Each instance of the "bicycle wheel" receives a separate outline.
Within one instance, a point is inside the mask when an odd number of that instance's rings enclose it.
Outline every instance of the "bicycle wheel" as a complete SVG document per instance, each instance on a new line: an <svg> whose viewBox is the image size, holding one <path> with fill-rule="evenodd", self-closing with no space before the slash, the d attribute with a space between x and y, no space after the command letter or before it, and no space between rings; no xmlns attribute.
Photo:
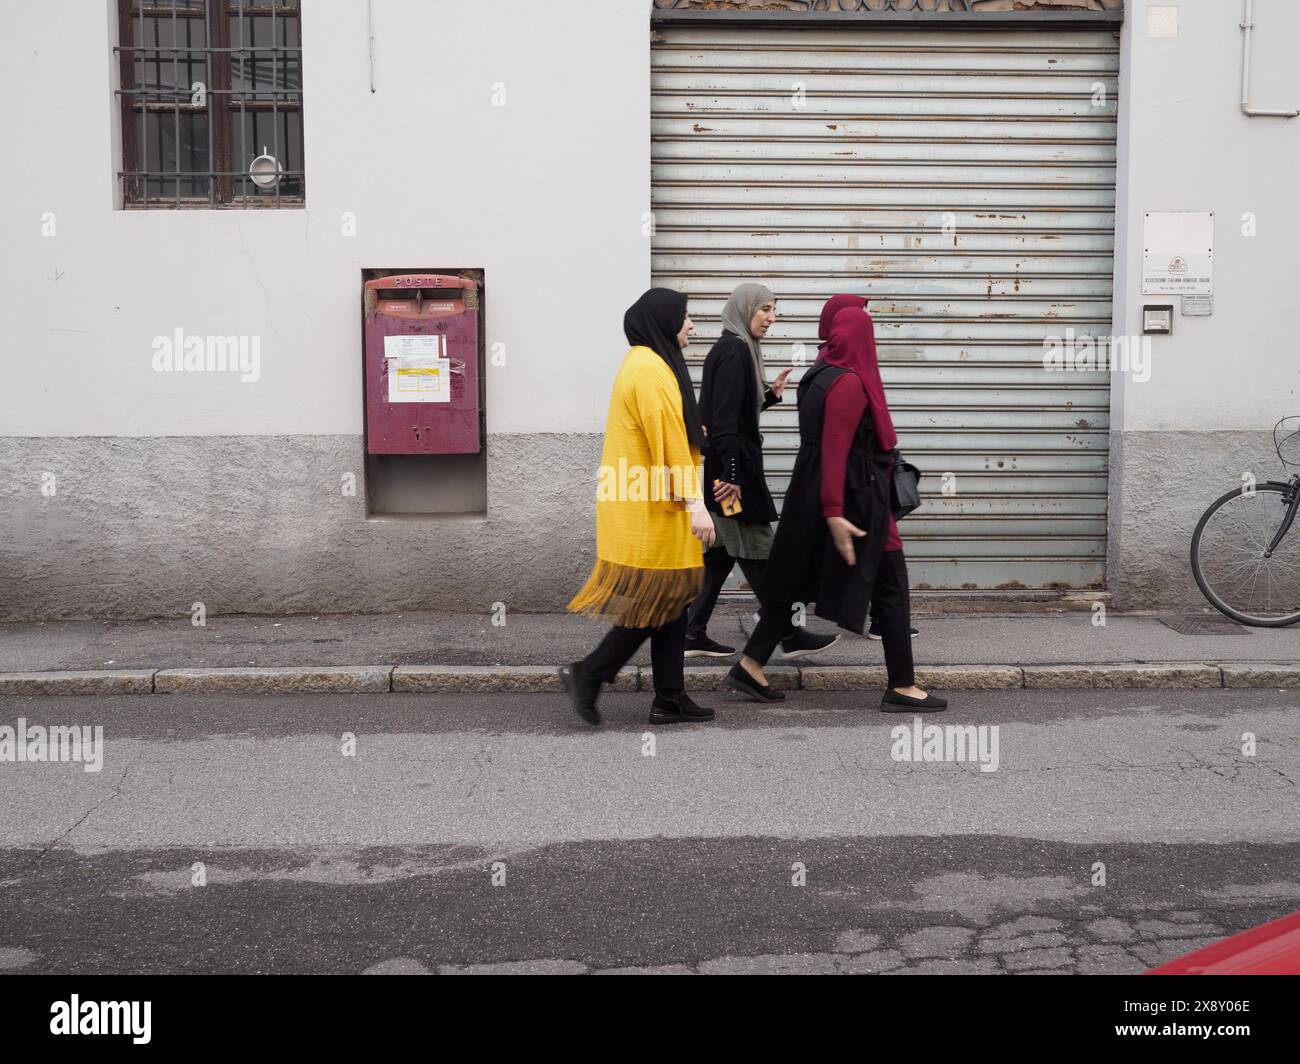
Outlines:
<svg viewBox="0 0 1300 1064"><path fill-rule="evenodd" d="M1300 515L1272 555L1265 558L1265 551L1281 524L1289 507L1288 485L1274 481L1258 485L1253 493L1244 493L1239 489L1227 493L1210 505L1197 524L1191 543L1191 566L1196 583L1209 602L1222 613L1244 625L1263 627L1282 627L1300 621Z"/></svg>

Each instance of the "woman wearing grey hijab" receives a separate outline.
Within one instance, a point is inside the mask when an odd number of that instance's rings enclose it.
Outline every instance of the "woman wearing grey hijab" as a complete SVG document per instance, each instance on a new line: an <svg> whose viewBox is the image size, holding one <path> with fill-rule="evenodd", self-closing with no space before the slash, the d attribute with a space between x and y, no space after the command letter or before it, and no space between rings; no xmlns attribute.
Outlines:
<svg viewBox="0 0 1300 1064"><path fill-rule="evenodd" d="M735 653L735 648L710 639L706 629L718 597L734 565L739 564L752 589L762 602L762 579L773 538L771 523L778 516L765 480L759 420L761 411L780 402L791 370L782 370L771 385L767 384L761 343L776 319L776 300L770 288L749 281L735 288L721 315L722 334L705 359L699 403L700 415L706 433L704 453L705 498L716 528L716 545L704 555L704 588L688 611L686 657L724 657ZM839 637L815 635L792 626L782 644L784 658L801 658L824 649ZM772 689L773 700L784 696Z"/></svg>

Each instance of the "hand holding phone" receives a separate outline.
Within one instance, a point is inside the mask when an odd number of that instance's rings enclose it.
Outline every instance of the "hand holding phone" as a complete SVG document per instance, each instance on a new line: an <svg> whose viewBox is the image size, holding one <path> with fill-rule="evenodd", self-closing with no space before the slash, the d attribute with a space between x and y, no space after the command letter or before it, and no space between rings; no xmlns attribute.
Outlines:
<svg viewBox="0 0 1300 1064"><path fill-rule="evenodd" d="M715 499L719 503L724 516L734 516L742 511L742 505L740 501L740 489L738 485L724 484L721 480L715 479L713 483Z"/></svg>

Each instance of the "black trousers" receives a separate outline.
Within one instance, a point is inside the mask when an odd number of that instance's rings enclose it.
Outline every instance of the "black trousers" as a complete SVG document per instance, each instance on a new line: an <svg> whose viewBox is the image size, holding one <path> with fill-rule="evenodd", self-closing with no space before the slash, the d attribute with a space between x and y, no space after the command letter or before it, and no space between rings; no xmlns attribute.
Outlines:
<svg viewBox="0 0 1300 1064"><path fill-rule="evenodd" d="M707 627L721 591L734 566L738 564L756 597L763 603L762 580L768 564L766 559L734 558L721 546L715 546L704 553L704 584L701 592L688 609L686 637L690 639L701 639L707 634ZM788 624L780 640L784 640L795 634L793 625Z"/></svg>
<svg viewBox="0 0 1300 1064"><path fill-rule="evenodd" d="M889 551L882 555L872 592L871 614L879 626L883 644L889 688L913 687L915 680L910 631L910 601L908 577L903 551ZM759 620L744 650L744 654L761 665L766 665L792 615L793 603L764 603Z"/></svg>
<svg viewBox="0 0 1300 1064"><path fill-rule="evenodd" d="M679 618L662 626L642 628L612 627L598 645L581 663L587 672L605 682L613 682L619 671L633 656L646 640L650 638L654 689L658 694L675 695L684 690L684 657L687 621L684 612Z"/></svg>

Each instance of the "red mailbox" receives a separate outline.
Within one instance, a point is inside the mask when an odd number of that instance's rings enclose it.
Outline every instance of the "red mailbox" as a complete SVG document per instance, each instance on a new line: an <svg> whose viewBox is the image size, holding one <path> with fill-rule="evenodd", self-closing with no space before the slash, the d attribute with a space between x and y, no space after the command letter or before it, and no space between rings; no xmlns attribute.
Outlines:
<svg viewBox="0 0 1300 1064"><path fill-rule="evenodd" d="M479 388L478 292L475 281L457 276L429 274L398 274L370 280L364 285L364 346L368 453L377 454L469 454L481 451Z"/></svg>

